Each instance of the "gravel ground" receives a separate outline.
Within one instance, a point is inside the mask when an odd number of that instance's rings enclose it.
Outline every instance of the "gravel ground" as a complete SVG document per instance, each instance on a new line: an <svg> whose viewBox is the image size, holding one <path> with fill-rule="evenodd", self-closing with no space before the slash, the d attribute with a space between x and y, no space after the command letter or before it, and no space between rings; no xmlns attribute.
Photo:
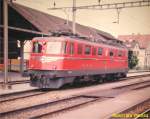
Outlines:
<svg viewBox="0 0 150 119"><path fill-rule="evenodd" d="M113 114L118 114L118 112L122 112L122 111L127 109L130 108L136 104L138 104L144 100L148 99L150 96L150 94L144 93L150 91L150 88L145 88L147 89L135 90L134 91L132 90L127 92L117 96L117 97L104 101L87 106L76 110L70 111L67 113L63 113L54 117L51 118L49 117L43 119L110 119L110 116L111 118ZM121 118L120 118L118 119L123 119Z"/></svg>
<svg viewBox="0 0 150 119"><path fill-rule="evenodd" d="M35 98L31 97L28 97L30 98L22 99L18 104L18 100L11 102L12 101L5 103L1 103L0 106L0 112L4 112L20 108L25 107L33 106L33 105L49 102L50 100L54 100L67 97L74 95L78 95L84 93L91 93L97 90L101 90L102 91L106 89L110 89L116 86L119 86L131 83L133 83L146 80L150 80L150 78L139 78L141 79L131 80L127 80L119 82L103 84L94 86L86 87L71 89L61 90L51 91L45 94L40 95L33 97Z"/></svg>

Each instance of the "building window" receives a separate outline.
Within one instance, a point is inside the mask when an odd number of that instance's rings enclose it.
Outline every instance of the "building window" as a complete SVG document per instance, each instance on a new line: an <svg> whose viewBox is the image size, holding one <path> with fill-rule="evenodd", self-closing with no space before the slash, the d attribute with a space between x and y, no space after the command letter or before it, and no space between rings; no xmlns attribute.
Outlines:
<svg viewBox="0 0 150 119"><path fill-rule="evenodd" d="M102 50L102 48L98 48L98 55L102 55L103 48Z"/></svg>
<svg viewBox="0 0 150 119"><path fill-rule="evenodd" d="M139 55L139 51L137 51L137 57Z"/></svg>
<svg viewBox="0 0 150 119"><path fill-rule="evenodd" d="M86 45L85 48L85 54L88 55L91 53L91 46Z"/></svg>

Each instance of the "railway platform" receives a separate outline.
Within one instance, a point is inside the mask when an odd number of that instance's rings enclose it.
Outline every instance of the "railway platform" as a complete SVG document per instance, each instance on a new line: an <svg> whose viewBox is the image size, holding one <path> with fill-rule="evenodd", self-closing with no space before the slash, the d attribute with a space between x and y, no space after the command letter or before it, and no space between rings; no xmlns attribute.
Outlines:
<svg viewBox="0 0 150 119"><path fill-rule="evenodd" d="M9 81L18 81L25 80L29 80L29 77L25 76L27 77L20 76L22 75L18 72L8 72L8 77ZM1 70L0 72L0 82L3 82L3 78L4 74Z"/></svg>
<svg viewBox="0 0 150 119"><path fill-rule="evenodd" d="M11 85L11 88L9 89L3 89L0 85L0 95L5 94L13 93L16 92L20 92L30 90L37 89L34 87L32 87L28 84L30 83L26 84L21 84Z"/></svg>
<svg viewBox="0 0 150 119"><path fill-rule="evenodd" d="M150 74L150 71L146 71L142 72L143 71L139 72L129 72L127 75L127 77L139 75Z"/></svg>
<svg viewBox="0 0 150 119"><path fill-rule="evenodd" d="M3 94L11 93L15 92L19 92L22 91L35 89L35 88L30 86L29 83L22 83L18 84L20 83L13 85L12 84L10 89L5 89L2 87L3 77L3 73L4 72L0 71L0 95ZM18 81L16 82L28 81L29 79L29 77L22 77L20 73L16 72L9 72L8 74L9 82L11 82Z"/></svg>

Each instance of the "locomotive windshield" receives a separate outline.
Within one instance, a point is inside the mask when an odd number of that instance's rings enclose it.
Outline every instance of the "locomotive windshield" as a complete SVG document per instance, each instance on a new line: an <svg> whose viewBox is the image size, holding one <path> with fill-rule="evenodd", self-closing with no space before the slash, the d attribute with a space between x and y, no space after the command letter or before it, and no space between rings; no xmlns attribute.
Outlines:
<svg viewBox="0 0 150 119"><path fill-rule="evenodd" d="M57 41L55 42L48 42L47 44L47 48L46 53L49 54L61 54L62 52L62 42Z"/></svg>
<svg viewBox="0 0 150 119"><path fill-rule="evenodd" d="M33 42L33 47L32 52L35 53L41 53L42 51L42 46L39 42L35 41L37 42Z"/></svg>

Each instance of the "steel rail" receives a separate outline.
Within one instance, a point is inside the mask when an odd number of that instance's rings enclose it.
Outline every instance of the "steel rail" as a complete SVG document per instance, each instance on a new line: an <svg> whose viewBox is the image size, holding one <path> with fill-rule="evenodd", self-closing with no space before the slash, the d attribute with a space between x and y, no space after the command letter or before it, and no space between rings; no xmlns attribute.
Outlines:
<svg viewBox="0 0 150 119"><path fill-rule="evenodd" d="M4 102L14 101L18 99L21 99L30 97L40 95L45 93L47 92L38 92L41 90L37 89L31 89L33 90L29 90L18 92L13 93L5 94L0 95L0 103L6 103Z"/></svg>
<svg viewBox="0 0 150 119"><path fill-rule="evenodd" d="M142 113L139 115L143 115L149 112L150 112L150 108L146 110ZM138 117L134 118L135 119L140 119L142 117L136 116Z"/></svg>
<svg viewBox="0 0 150 119"><path fill-rule="evenodd" d="M131 111L129 110L133 110L133 109L142 105L145 103L146 103L150 102L150 98L147 99L139 103L132 106L133 107L128 108L125 110L119 113L125 113Z"/></svg>
<svg viewBox="0 0 150 119"><path fill-rule="evenodd" d="M143 101L139 103L134 105L131 107L126 107L126 109L116 112L113 112L113 114L127 114L125 113L131 110L140 105L142 105L147 102L150 101L150 98L149 98L147 99L146 99ZM110 115L105 118L114 119L112 116L113 115L110 116Z"/></svg>
<svg viewBox="0 0 150 119"><path fill-rule="evenodd" d="M147 86L148 85L150 85L150 84L147 84L150 83L150 81L143 81L141 82L133 83L125 85L112 88L113 89L120 89L129 87L138 85L139 84L144 84ZM148 83L146 84L144 83Z"/></svg>
<svg viewBox="0 0 150 119"><path fill-rule="evenodd" d="M77 105L75 106L79 105L78 106L82 104L86 104L92 101L92 102L98 99L94 97L86 97L86 98L83 96L75 96L73 97L72 97L61 99L48 102L42 104L38 104L33 106L27 107L22 108L9 111L5 112L1 112L1 114L0 112L1 118L6 117L12 114L15 115L15 114L18 115L16 114L20 113L24 112L22 113L31 112L32 110L44 108L54 105L58 104L57 105L57 107L59 103L66 103L64 104L68 105L66 102L68 101L69 104L69 101L75 100L81 98L85 98L85 101L81 103L77 104L74 105L73 103L73 106ZM70 105L69 107L71 107Z"/></svg>
<svg viewBox="0 0 150 119"><path fill-rule="evenodd" d="M53 116L53 115L56 115L56 114L63 113L63 112L69 111L85 105L90 104L103 99L99 97L86 97L86 98L93 98L92 100L89 101L86 101L80 104L75 105L66 108L59 109L55 111L49 112L49 113L42 114L37 116L33 116L33 117L31 117L30 119L38 119L38 118L42 118L46 116ZM94 99L95 98L95 99Z"/></svg>

